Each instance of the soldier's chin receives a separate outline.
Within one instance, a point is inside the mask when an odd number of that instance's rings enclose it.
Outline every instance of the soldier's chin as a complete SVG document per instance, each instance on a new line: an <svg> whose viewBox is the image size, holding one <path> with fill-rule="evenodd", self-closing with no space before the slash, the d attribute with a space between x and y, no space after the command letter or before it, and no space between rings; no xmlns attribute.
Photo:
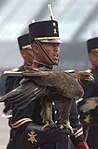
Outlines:
<svg viewBox="0 0 98 149"><path fill-rule="evenodd" d="M54 65L58 65L59 63L59 61L54 61Z"/></svg>

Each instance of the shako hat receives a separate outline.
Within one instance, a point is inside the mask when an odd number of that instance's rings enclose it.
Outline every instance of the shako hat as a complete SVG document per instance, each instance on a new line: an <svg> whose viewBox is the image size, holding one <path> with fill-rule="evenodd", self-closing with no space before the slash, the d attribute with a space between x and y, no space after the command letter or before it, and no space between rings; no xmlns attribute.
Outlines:
<svg viewBox="0 0 98 149"><path fill-rule="evenodd" d="M30 42L32 43L36 41L51 43L62 43L61 39L60 41L58 26L58 22L54 20L45 20L47 21L43 21L35 22L29 25Z"/></svg>
<svg viewBox="0 0 98 149"><path fill-rule="evenodd" d="M88 52L95 51L97 51L98 53L98 37L94 37L96 38L92 38L88 40L87 41L87 48Z"/></svg>
<svg viewBox="0 0 98 149"><path fill-rule="evenodd" d="M30 48L31 48L29 36L28 32L27 34L22 35L18 37L18 41L19 47L20 50L24 50Z"/></svg>

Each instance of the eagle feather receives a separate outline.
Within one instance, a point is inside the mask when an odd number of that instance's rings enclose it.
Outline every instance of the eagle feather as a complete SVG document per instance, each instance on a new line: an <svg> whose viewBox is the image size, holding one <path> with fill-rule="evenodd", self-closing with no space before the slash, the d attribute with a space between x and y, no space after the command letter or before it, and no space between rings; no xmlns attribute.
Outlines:
<svg viewBox="0 0 98 149"><path fill-rule="evenodd" d="M76 100L82 97L84 93L82 88L78 80L78 78L74 75L64 71L52 70L48 70L34 69L31 71L23 72L22 75L25 79L24 79L20 82L20 86L10 92L2 97L1 97L0 101L2 102L5 101L5 100L14 105L13 107L15 108L22 109L27 108L25 107L34 100L38 100L41 102L42 106L41 116L42 116L44 122L47 123L47 122L51 123L52 121L52 102L55 101L60 101L60 108L59 115L60 123L67 123L69 118L69 115L71 107L73 100Z"/></svg>

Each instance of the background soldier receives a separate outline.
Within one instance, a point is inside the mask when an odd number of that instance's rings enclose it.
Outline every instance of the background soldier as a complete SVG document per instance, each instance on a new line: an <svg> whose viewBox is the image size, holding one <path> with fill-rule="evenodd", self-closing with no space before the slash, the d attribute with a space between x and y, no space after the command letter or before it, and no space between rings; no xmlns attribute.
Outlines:
<svg viewBox="0 0 98 149"><path fill-rule="evenodd" d="M29 38L29 34L25 34L19 37L18 38L18 42L20 53L24 60L24 64L21 67L12 69L12 70L10 71L15 72L25 71L26 67L31 67L33 62L33 53L30 45ZM9 92L19 86L19 82L21 81L22 77L12 76L7 76L5 84L5 94ZM9 103L8 105L8 102L5 102L5 107L3 111L5 115L9 118L9 123L10 121L9 114L12 114L12 107ZM10 137L9 142L7 146L7 149L13 149L13 141L14 129L11 129L10 132Z"/></svg>
<svg viewBox="0 0 98 149"><path fill-rule="evenodd" d="M91 67L89 71L92 73L94 77L94 81L86 86L84 89L85 93L84 95L84 99L82 103L81 101L79 105L79 109L84 105L86 107L86 102L87 98L90 102L90 100L94 100L95 99L91 97L98 97L98 37L94 37L96 38L92 38L87 41L87 45L88 55L91 63ZM86 136L87 141L90 148L91 149L97 149L98 147L98 119L97 121L98 117L98 107L97 105L95 109L91 108L94 106L90 104L88 108L92 110L87 111L87 107L83 113L83 111L80 113L82 122L84 126L84 132Z"/></svg>

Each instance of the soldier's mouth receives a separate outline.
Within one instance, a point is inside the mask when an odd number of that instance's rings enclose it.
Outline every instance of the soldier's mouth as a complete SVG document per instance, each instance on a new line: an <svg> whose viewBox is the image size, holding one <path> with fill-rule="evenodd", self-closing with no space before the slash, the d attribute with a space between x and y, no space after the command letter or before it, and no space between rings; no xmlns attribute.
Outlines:
<svg viewBox="0 0 98 149"><path fill-rule="evenodd" d="M53 55L53 59L56 61L60 60L59 59L59 54L57 53Z"/></svg>

